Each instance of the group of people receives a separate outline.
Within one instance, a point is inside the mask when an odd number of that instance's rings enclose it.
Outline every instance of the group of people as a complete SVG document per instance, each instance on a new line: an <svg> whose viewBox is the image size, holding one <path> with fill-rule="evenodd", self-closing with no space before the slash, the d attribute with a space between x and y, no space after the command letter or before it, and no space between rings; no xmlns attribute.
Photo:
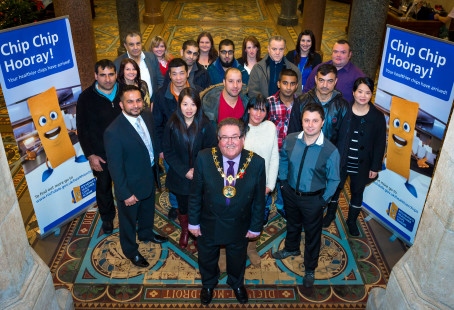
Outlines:
<svg viewBox="0 0 454 310"><path fill-rule="evenodd" d="M149 267L136 241L160 243L167 242L168 238L153 231L156 186L160 188L159 161L163 161L167 173L165 182L171 204L168 216L170 220L178 219L181 230L179 246L185 250L191 237L196 239L199 268L202 280L201 304L210 304L221 271L227 271L227 281L240 304L248 302L247 291L243 285L247 256L255 267L260 265L256 242L268 220L274 193L276 210L287 222L287 233L284 248L271 255L277 260L300 254L301 230L305 232L304 259L305 275L303 284L307 287L313 286L320 249L322 227L328 227L335 218L340 190L349 176L352 195L347 224L351 236L359 235L356 220L361 209L362 194L366 185L378 175L384 153L386 134L385 117L370 103L375 84L350 62L352 51L347 40L339 40L334 45L331 60L322 64L320 54L315 52L315 37L311 30L304 30L298 37L296 47L285 55L286 41L282 36L272 36L268 42L267 54L261 58L261 45L254 36L244 38L241 59L235 59L235 44L229 39L222 40L216 50L211 34L203 31L196 39L183 42L179 58L168 55L166 42L159 36L151 40L150 52L143 51L141 33L129 32L123 40L126 52L114 61L103 59L94 64L95 82L79 96L76 116L79 140L96 178L96 197L104 234L113 233L113 220L118 209L120 242L124 255L137 267ZM112 187L113 182L117 204L115 209Z"/></svg>

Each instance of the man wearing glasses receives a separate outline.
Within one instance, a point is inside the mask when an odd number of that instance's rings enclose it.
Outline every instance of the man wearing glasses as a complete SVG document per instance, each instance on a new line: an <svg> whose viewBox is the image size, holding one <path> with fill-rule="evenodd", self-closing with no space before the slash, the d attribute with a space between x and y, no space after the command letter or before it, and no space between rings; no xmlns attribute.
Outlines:
<svg viewBox="0 0 454 310"><path fill-rule="evenodd" d="M218 262L221 246L225 246L227 262L227 284L232 288L239 303L243 304L248 302L248 297L244 282L244 276L246 264L248 239L258 237L263 227L263 217L265 202L265 166L263 158L250 151L244 150L244 125L242 121L234 118L226 118L218 124L218 147L203 150L199 152L196 161L189 199L189 230L198 240L198 263L203 286L200 295L201 303L207 306L212 301L214 290L218 282L220 273Z"/></svg>
<svg viewBox="0 0 454 310"><path fill-rule="evenodd" d="M225 71L229 68L237 68L241 72L242 78L242 82L247 84L249 79L249 75L243 66L236 60L234 55L235 49L234 43L229 39L223 39L219 44L219 56L207 69L210 76L211 84L217 84L222 82L224 77Z"/></svg>

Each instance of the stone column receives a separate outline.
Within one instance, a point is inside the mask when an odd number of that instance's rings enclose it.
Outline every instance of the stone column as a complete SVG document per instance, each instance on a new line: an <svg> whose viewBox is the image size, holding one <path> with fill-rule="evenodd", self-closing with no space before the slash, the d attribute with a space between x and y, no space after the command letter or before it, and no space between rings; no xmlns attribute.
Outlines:
<svg viewBox="0 0 454 310"><path fill-rule="evenodd" d="M143 22L147 24L156 24L163 23L164 19L162 14L161 11L160 4L161 0L145 0L145 12L143 16Z"/></svg>
<svg viewBox="0 0 454 310"><path fill-rule="evenodd" d="M376 73L381 57L383 42L385 31L386 20L389 0L369 0L366 5L363 1L357 0L353 0L351 6L351 11L350 22L348 32L348 38L353 52L352 59L353 63L363 70L365 74L375 80Z"/></svg>
<svg viewBox="0 0 454 310"><path fill-rule="evenodd" d="M321 47L323 28L324 18L325 16L326 0L305 0L304 3L302 23L302 30L309 29L313 31L316 41L316 45L315 47L316 51L320 51Z"/></svg>
<svg viewBox="0 0 454 310"><path fill-rule="evenodd" d="M125 37L128 32L135 32L140 33L140 22L139 11L138 0L116 0L117 17L120 39L119 46L117 51L119 56L127 51L124 47L123 41Z"/></svg>
<svg viewBox="0 0 454 310"><path fill-rule="evenodd" d="M281 13L278 18L278 25L287 26L293 26L298 24L297 7L297 0L282 0L281 3Z"/></svg>
<svg viewBox="0 0 454 310"><path fill-rule="evenodd" d="M0 187L2 193L0 197L0 254L0 280L0 309L10 310L21 309L32 309L36 310L47 309L74 309L73 304L72 297L69 291L65 289L55 290L51 274L47 266L29 246L18 202L12 180L2 140L0 135Z"/></svg>
<svg viewBox="0 0 454 310"><path fill-rule="evenodd" d="M386 289L380 288L371 289L366 308L370 310L401 309L452 309L454 302L454 297L451 279L454 272L454 216L454 194L452 190L454 183L452 176L454 172L454 123L449 123L432 182L426 202L414 244L393 268ZM449 121L453 121L453 115Z"/></svg>
<svg viewBox="0 0 454 310"><path fill-rule="evenodd" d="M92 16L90 2L88 1L77 1L53 0L54 8L56 16L63 16L68 15L70 23L75 52L82 89L86 88L92 84L94 79L94 64L96 63L97 59L96 47L92 22Z"/></svg>

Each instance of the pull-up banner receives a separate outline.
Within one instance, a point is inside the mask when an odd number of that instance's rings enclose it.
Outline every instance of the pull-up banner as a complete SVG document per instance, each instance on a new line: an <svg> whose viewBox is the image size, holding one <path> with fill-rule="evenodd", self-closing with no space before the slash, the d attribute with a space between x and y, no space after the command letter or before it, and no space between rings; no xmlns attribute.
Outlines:
<svg viewBox="0 0 454 310"><path fill-rule="evenodd" d="M375 100L375 105L384 112L388 120L388 141L386 157L383 168L377 180L365 189L363 207L376 219L407 244L413 244L432 177L437 157L440 151L446 127L451 110L454 97L454 43L392 26L388 26L386 36Z"/></svg>
<svg viewBox="0 0 454 310"><path fill-rule="evenodd" d="M77 100L81 90L80 82L68 18L64 17L0 31L0 81L21 160L38 223L41 236L46 235L84 211L95 202L95 180L87 160L83 154L78 141L75 117Z"/></svg>

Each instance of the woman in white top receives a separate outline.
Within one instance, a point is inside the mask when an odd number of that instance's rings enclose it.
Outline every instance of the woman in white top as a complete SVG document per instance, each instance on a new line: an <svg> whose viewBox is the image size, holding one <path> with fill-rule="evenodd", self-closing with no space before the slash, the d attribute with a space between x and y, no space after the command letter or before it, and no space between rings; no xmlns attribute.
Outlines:
<svg viewBox="0 0 454 310"><path fill-rule="evenodd" d="M260 93L257 97L250 100L245 110L243 117L244 123L249 125L246 128L244 148L252 151L265 159L266 183L266 191L264 194L268 196L267 203L265 210L264 221L264 226L268 222L268 218L270 211L270 207L272 200L270 194L274 189L278 173L279 161L279 157L276 128L273 122L267 120L270 110L269 102ZM256 240L249 242L247 253L251 262L255 266L260 265L260 257L257 252Z"/></svg>

